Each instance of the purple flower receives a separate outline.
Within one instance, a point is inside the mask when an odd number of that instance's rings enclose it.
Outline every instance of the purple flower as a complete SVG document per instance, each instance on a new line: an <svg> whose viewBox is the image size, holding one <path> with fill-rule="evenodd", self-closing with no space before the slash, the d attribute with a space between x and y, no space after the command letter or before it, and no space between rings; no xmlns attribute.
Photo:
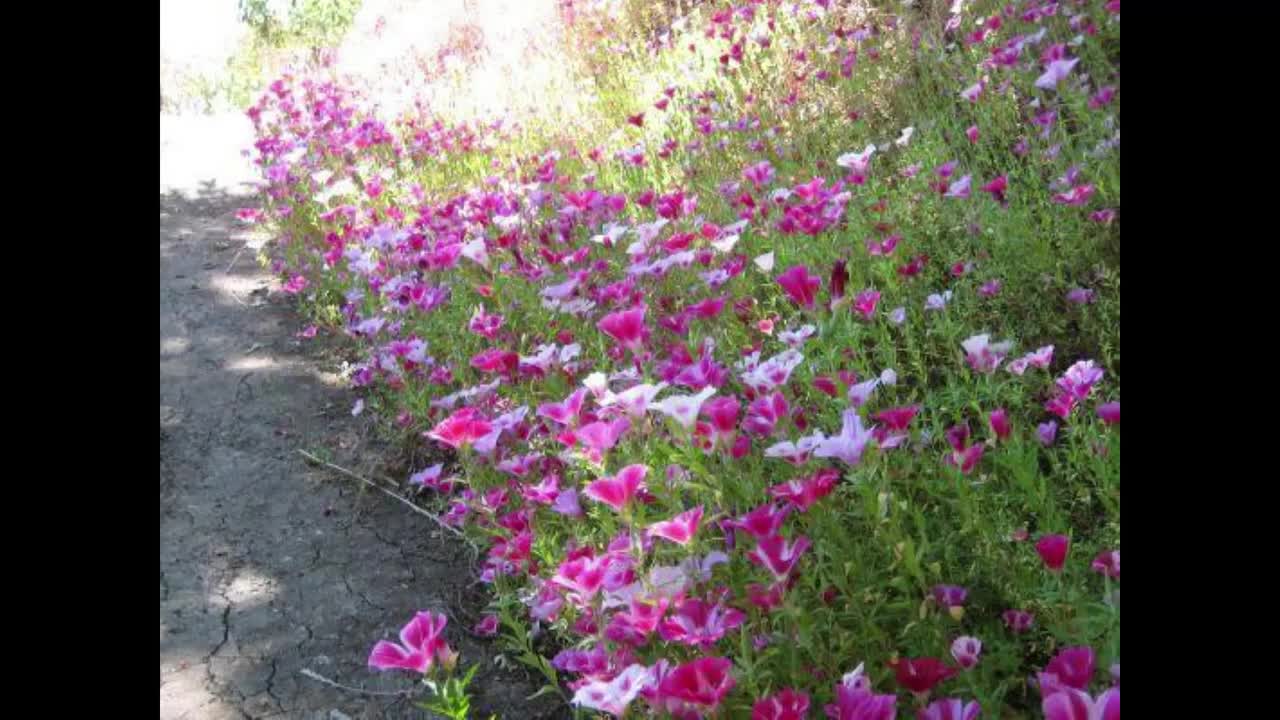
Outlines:
<svg viewBox="0 0 1280 720"><path fill-rule="evenodd" d="M1032 626L1034 622L1034 616L1026 611L1015 609L1011 609L1006 611L1002 614L1002 618L1009 629L1016 634L1020 634L1029 630Z"/></svg>
<svg viewBox="0 0 1280 720"><path fill-rule="evenodd" d="M1114 401L1099 405L1097 408L1098 417L1102 419L1107 425L1120 424L1120 401Z"/></svg>
<svg viewBox="0 0 1280 720"><path fill-rule="evenodd" d="M980 714L980 704L976 701L971 701L966 704L963 700L954 698L936 700L917 713L917 720L974 720Z"/></svg>
<svg viewBox="0 0 1280 720"><path fill-rule="evenodd" d="M1049 63L1045 71L1035 82L1035 86L1041 89L1048 90L1056 88L1058 84L1068 76L1074 67L1079 62L1079 58L1065 59L1055 60Z"/></svg>
<svg viewBox="0 0 1280 720"><path fill-rule="evenodd" d="M1096 298L1096 294L1093 290L1077 287L1068 292L1066 297L1069 302L1081 305L1093 303Z"/></svg>
<svg viewBox="0 0 1280 720"><path fill-rule="evenodd" d="M1042 445L1046 447L1051 446L1055 440L1058 427L1058 423L1053 420L1037 425L1037 436Z"/></svg>

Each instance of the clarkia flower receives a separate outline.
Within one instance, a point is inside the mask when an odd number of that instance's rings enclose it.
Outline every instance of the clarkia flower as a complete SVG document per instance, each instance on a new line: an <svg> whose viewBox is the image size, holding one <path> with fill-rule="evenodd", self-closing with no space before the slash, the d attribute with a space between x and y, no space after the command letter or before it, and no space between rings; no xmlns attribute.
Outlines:
<svg viewBox="0 0 1280 720"><path fill-rule="evenodd" d="M952 644L951 649L952 656L961 667L967 670L973 668L978 663L982 648L982 642L975 637L967 636L958 637Z"/></svg>
<svg viewBox="0 0 1280 720"><path fill-rule="evenodd" d="M1061 572L1069 549L1070 541L1067 536L1059 534L1051 534L1040 537L1035 546L1037 552L1048 569L1053 572Z"/></svg>
<svg viewBox="0 0 1280 720"><path fill-rule="evenodd" d="M448 619L442 614L438 615L428 611L420 611L399 633L400 644L384 640L377 643L372 650L368 661L369 667L381 670L400 669L424 673L428 672L437 659L444 661L453 655L442 635Z"/></svg>
<svg viewBox="0 0 1280 720"><path fill-rule="evenodd" d="M1093 561L1090 566L1091 569L1100 573L1109 578L1116 579L1120 578L1120 550L1102 551Z"/></svg>
<svg viewBox="0 0 1280 720"><path fill-rule="evenodd" d="M587 497L608 505L616 511L621 512L640 493L645 489L645 481L648 471L648 466L636 464L622 468L615 477L604 477L589 484L585 490Z"/></svg>
<svg viewBox="0 0 1280 720"><path fill-rule="evenodd" d="M792 301L798 305L807 309L813 309L817 292L821 285L821 278L809 274L806 266L798 265L789 269L778 277L776 281L784 290Z"/></svg>
<svg viewBox="0 0 1280 720"><path fill-rule="evenodd" d="M934 701L917 713L917 720L973 720L979 716L981 707L977 701L966 702L960 699L948 698Z"/></svg>

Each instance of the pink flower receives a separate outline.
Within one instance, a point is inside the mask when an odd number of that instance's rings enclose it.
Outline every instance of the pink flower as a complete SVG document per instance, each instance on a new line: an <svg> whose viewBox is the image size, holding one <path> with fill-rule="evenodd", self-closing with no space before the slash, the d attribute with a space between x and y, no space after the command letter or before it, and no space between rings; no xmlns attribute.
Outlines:
<svg viewBox="0 0 1280 720"><path fill-rule="evenodd" d="M772 503L767 503L758 507L736 519L728 521L731 527L742 530L758 539L777 535L791 508L785 505L780 508Z"/></svg>
<svg viewBox="0 0 1280 720"><path fill-rule="evenodd" d="M799 536L794 543L790 543L778 534L760 539L755 548L748 552L748 559L770 572L778 582L787 579L798 564L800 557L810 545L810 541L804 536Z"/></svg>
<svg viewBox="0 0 1280 720"><path fill-rule="evenodd" d="M1042 699L1042 707L1046 720L1120 720L1120 687L1111 687L1094 700L1087 692L1071 688L1050 694Z"/></svg>
<svg viewBox="0 0 1280 720"><path fill-rule="evenodd" d="M1102 551L1091 563L1091 569L1103 574L1109 578L1116 579L1120 578L1120 550Z"/></svg>
<svg viewBox="0 0 1280 720"><path fill-rule="evenodd" d="M1012 348L1012 343L1007 341L991 344L989 334L983 334L970 337L961 344L967 355L966 359L971 368L976 371L989 374L997 369Z"/></svg>
<svg viewBox="0 0 1280 720"><path fill-rule="evenodd" d="M1097 367L1093 360L1082 360L1072 365L1056 382L1057 387L1074 399L1080 401L1087 399L1093 387L1103 376L1106 371Z"/></svg>
<svg viewBox="0 0 1280 720"><path fill-rule="evenodd" d="M746 618L745 614L734 608L727 608L719 604L712 605L695 598L688 598L681 602L675 612L660 623L658 629L663 640L698 647L708 651L728 632L740 626Z"/></svg>
<svg viewBox="0 0 1280 720"><path fill-rule="evenodd" d="M963 636L956 639L951 646L951 652L953 657L962 668L971 669L978 663L982 648L982 641L970 636Z"/></svg>
<svg viewBox="0 0 1280 720"><path fill-rule="evenodd" d="M1042 696L1046 696L1064 688L1073 688L1077 690L1086 690L1092 680L1095 668L1095 654L1090 646L1075 646L1063 649L1053 658L1038 676Z"/></svg>
<svg viewBox="0 0 1280 720"><path fill-rule="evenodd" d="M547 403L540 405L537 409L536 414L559 424L572 427L576 424L587 392L585 388L581 388L559 403Z"/></svg>
<svg viewBox="0 0 1280 720"><path fill-rule="evenodd" d="M974 144L978 141L980 133L979 129L975 124L966 130L966 136L971 143Z"/></svg>
<svg viewBox="0 0 1280 720"><path fill-rule="evenodd" d="M810 698L806 693L787 688L774 695L763 698L755 703L752 709L751 720L803 720L807 717L810 705Z"/></svg>
<svg viewBox="0 0 1280 720"><path fill-rule="evenodd" d="M616 511L622 512L625 506L645 488L645 478L648 472L648 466L636 464L622 468L615 477L604 477L589 484L584 492L589 498L608 505Z"/></svg>
<svg viewBox="0 0 1280 720"><path fill-rule="evenodd" d="M840 478L840 472L834 468L825 468L812 475L769 487L769 494L774 498L789 503L789 507L796 507L803 513L813 506L817 501L830 494L835 488Z"/></svg>
<svg viewBox="0 0 1280 720"><path fill-rule="evenodd" d="M836 702L825 706L824 710L827 717L833 720L894 720L897 715L896 703L898 698L893 694L876 695L871 691L869 683L862 683L866 677L857 678L851 683L846 675L846 680L836 686ZM860 671L855 671L852 675L857 676Z"/></svg>
<svg viewBox="0 0 1280 720"><path fill-rule="evenodd" d="M1089 108L1095 110L1100 109L1110 103L1114 96L1116 89L1114 86L1105 86L1092 96L1089 102Z"/></svg>
<svg viewBox="0 0 1280 720"><path fill-rule="evenodd" d="M989 418L990 424L998 439L1002 440L1007 439L1011 432L1011 425L1008 416L1007 410L1003 408L998 408L990 413Z"/></svg>
<svg viewBox="0 0 1280 720"><path fill-rule="evenodd" d="M1034 622L1034 615L1023 610L1011 609L1006 611L1002 614L1002 618L1008 628L1013 632L1019 634L1026 632L1031 628Z"/></svg>
<svg viewBox="0 0 1280 720"><path fill-rule="evenodd" d="M487 614L476 625L474 629L477 635L486 636L493 636L497 634L499 627L499 619L497 615L493 614Z"/></svg>
<svg viewBox="0 0 1280 720"><path fill-rule="evenodd" d="M634 664L629 666L610 681L592 681L578 688L570 704L582 706L621 717L626 713L627 706L648 686L651 676L650 669L642 665Z"/></svg>
<svg viewBox="0 0 1280 720"><path fill-rule="evenodd" d="M730 672L732 665L730 660L717 657L704 657L679 666L662 678L659 689L659 694L678 700L701 706L709 710L714 709L735 686L736 682Z"/></svg>
<svg viewBox="0 0 1280 720"><path fill-rule="evenodd" d="M727 439L732 437L736 430L738 413L740 409L740 404L736 398L730 397L720 397L706 402L701 409L703 415L709 418L717 439Z"/></svg>
<svg viewBox="0 0 1280 720"><path fill-rule="evenodd" d="M442 635L448 619L442 614L438 616L428 611L420 611L399 633L401 644L380 640L374 647L367 662L370 667L381 670L402 669L424 673L428 672L438 657L443 660L452 654Z"/></svg>
<svg viewBox="0 0 1280 720"><path fill-rule="evenodd" d="M1061 572L1069 549L1070 541L1067 536L1059 534L1044 535L1035 545L1037 552L1048 569L1054 572Z"/></svg>
<svg viewBox="0 0 1280 720"><path fill-rule="evenodd" d="M748 432L762 437L766 437L772 434L779 419L786 417L789 412L789 405L785 397L780 392L775 392L771 395L762 397L751 403L748 407L746 416L743 422L743 429Z"/></svg>
<svg viewBox="0 0 1280 720"><path fill-rule="evenodd" d="M484 372L497 373L510 373L516 369L520 359L517 353L497 348L490 348L474 356L470 362L472 367Z"/></svg>
<svg viewBox="0 0 1280 720"><path fill-rule="evenodd" d="M479 416L475 408L467 407L456 412L440 423L432 430L426 433L427 437L434 439L456 449L466 446L488 435L492 429L491 423Z"/></svg>
<svg viewBox="0 0 1280 720"><path fill-rule="evenodd" d="M1002 288L1002 284L1000 280L992 280L982 285L979 290L979 295L985 298L991 298L997 296L1000 292Z"/></svg>
<svg viewBox="0 0 1280 720"><path fill-rule="evenodd" d="M599 592L604 583L609 563L609 556L586 556L572 559L561 564L556 573L552 578L552 582L578 594L583 603Z"/></svg>
<svg viewBox="0 0 1280 720"><path fill-rule="evenodd" d="M865 319L870 320L874 313L881 295L879 291L869 289L862 292L856 297L853 305L853 309L861 314Z"/></svg>
<svg viewBox="0 0 1280 720"><path fill-rule="evenodd" d="M994 199L1003 206L1007 204L1005 195L1008 185L1006 175L999 175L980 189L991 194Z"/></svg>
<svg viewBox="0 0 1280 720"><path fill-rule="evenodd" d="M980 714L980 705L976 700L965 703L962 699L949 698L935 701L917 712L917 720L974 720Z"/></svg>
<svg viewBox="0 0 1280 720"><path fill-rule="evenodd" d="M1054 194L1051 199L1055 202L1071 206L1081 206L1087 203L1096 188L1091 184L1085 184L1073 188L1066 192Z"/></svg>
<svg viewBox="0 0 1280 720"><path fill-rule="evenodd" d="M802 265L797 265L784 272L776 280L794 303L808 309L813 309L817 291L821 286L821 279L816 276L810 275L807 268Z"/></svg>
<svg viewBox="0 0 1280 720"><path fill-rule="evenodd" d="M697 532L700 521L703 515L703 506L698 506L691 510L678 514L670 520L657 522L650 526L647 531L650 537L660 537L683 546L688 545Z"/></svg>
<svg viewBox="0 0 1280 720"><path fill-rule="evenodd" d="M1120 405L1119 400L1098 405L1097 410L1097 414L1107 425L1120 424Z"/></svg>
<svg viewBox="0 0 1280 720"><path fill-rule="evenodd" d="M603 317L597 324L597 328L618 342L625 348L634 352L642 348L644 337L647 333L647 329L644 324L644 318L647 308L639 307L630 310L611 313Z"/></svg>
<svg viewBox="0 0 1280 720"><path fill-rule="evenodd" d="M581 440L588 449L588 455L594 462L600 462L604 453L613 447L621 436L631 427L630 421L625 417L609 422L594 422L579 429L574 436L576 440Z"/></svg>
<svg viewBox="0 0 1280 720"><path fill-rule="evenodd" d="M503 325L504 319L501 315L490 315L486 313L483 307L477 307L469 323L468 327L470 331L491 340L495 339L497 332Z"/></svg>

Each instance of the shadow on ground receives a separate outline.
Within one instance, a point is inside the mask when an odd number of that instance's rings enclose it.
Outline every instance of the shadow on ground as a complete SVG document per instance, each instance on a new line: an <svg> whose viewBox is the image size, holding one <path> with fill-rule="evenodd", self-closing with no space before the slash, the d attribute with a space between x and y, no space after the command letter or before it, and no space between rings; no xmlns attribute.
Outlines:
<svg viewBox="0 0 1280 720"><path fill-rule="evenodd" d="M373 643L392 637L416 610L448 608L453 617L447 636L466 664L485 663L475 682L477 717L532 718L566 715L551 697L525 702L541 683L524 673L501 671L493 662L495 647L465 634L478 608L459 599L472 593L471 552L393 500L307 462L296 452L302 448L367 477L378 476L387 450L370 437L370 419L351 417L353 397L339 382L333 341L296 339L302 320L261 269L233 212L251 200L206 181L190 193L160 194L160 718L426 718L426 714L395 697L363 696L331 688L300 674L306 668L342 684L390 694L414 686L409 675L372 673L364 664Z"/></svg>

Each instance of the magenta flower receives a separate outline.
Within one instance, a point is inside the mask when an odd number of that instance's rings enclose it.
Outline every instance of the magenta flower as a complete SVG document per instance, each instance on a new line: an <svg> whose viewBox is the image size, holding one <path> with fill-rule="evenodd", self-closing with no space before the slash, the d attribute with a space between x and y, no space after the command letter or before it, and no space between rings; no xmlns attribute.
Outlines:
<svg viewBox="0 0 1280 720"><path fill-rule="evenodd" d="M1053 572L1061 572L1069 549L1070 541L1067 536L1059 534L1044 535L1035 545L1037 552L1048 569Z"/></svg>
<svg viewBox="0 0 1280 720"><path fill-rule="evenodd" d="M1043 697L1065 688L1072 688L1078 690L1086 690L1092 680L1095 668L1095 653L1090 646L1076 646L1062 649L1037 676Z"/></svg>
<svg viewBox="0 0 1280 720"><path fill-rule="evenodd" d="M978 663L982 648L982 642L975 637L967 636L958 637L952 644L951 649L952 656L961 667L967 670L973 668Z"/></svg>
<svg viewBox="0 0 1280 720"><path fill-rule="evenodd" d="M658 627L659 633L664 641L673 642L709 650L728 632L740 626L746 619L745 614L734 608L727 608L719 603L714 605L695 598L689 598L682 601L674 613L662 620Z"/></svg>
<svg viewBox="0 0 1280 720"><path fill-rule="evenodd" d="M735 397L722 397L707 401L701 409L702 414L710 419L712 428L717 439L727 439L732 437L736 431L737 419L740 408L740 402Z"/></svg>
<svg viewBox="0 0 1280 720"><path fill-rule="evenodd" d="M805 720L809 714L810 700L808 694L787 688L774 695L763 698L755 703L752 709L751 720Z"/></svg>
<svg viewBox="0 0 1280 720"><path fill-rule="evenodd" d="M817 291L821 286L821 278L809 274L806 266L798 265L789 269L775 279L794 303L807 309L813 309Z"/></svg>
<svg viewBox="0 0 1280 720"><path fill-rule="evenodd" d="M425 434L428 438L434 439L456 449L467 446L488 435L492 429L491 423L479 416L475 408L467 407L456 412L440 423L433 429Z"/></svg>
<svg viewBox="0 0 1280 720"><path fill-rule="evenodd" d="M1051 694L1042 698L1042 707L1046 720L1120 720L1120 687L1112 687L1103 692L1098 698L1093 698L1085 691L1069 688Z"/></svg>
<svg viewBox="0 0 1280 720"><path fill-rule="evenodd" d="M1007 175L999 175L980 189L992 195L994 200L1003 206L1007 204L1007 202L1005 194L1008 186L1007 179Z"/></svg>
<svg viewBox="0 0 1280 720"><path fill-rule="evenodd" d="M581 440L588 450L588 456L595 462L600 462L604 453L613 447L621 436L631 427L631 422L624 417L610 422L595 422L582 427L573 435L577 440Z"/></svg>
<svg viewBox="0 0 1280 720"><path fill-rule="evenodd" d="M429 671L437 658L444 660L452 654L442 635L448 619L442 614L438 615L428 611L421 611L399 632L400 644L384 640L377 643L372 650L368 662L369 667L381 670L402 669L425 673Z"/></svg>
<svg viewBox="0 0 1280 720"><path fill-rule="evenodd" d="M828 495L834 490L840 478L840 472L834 468L827 467L820 470L810 476L791 480L785 483L774 485L769 488L769 494L774 498L788 503L788 507L795 507L804 513L819 500Z"/></svg>
<svg viewBox="0 0 1280 720"><path fill-rule="evenodd" d="M976 700L965 703L962 699L951 698L936 700L917 712L917 720L974 720L980 714L980 705Z"/></svg>
<svg viewBox="0 0 1280 720"><path fill-rule="evenodd" d="M1102 551L1091 563L1091 569L1103 574L1109 578L1116 579L1120 578L1120 550Z"/></svg>
<svg viewBox="0 0 1280 720"><path fill-rule="evenodd" d="M770 572L777 581L782 581L788 578L796 567L802 554L809 548L810 542L805 536L799 536L792 544L779 535L760 538L755 548L748 552L747 556L749 560Z"/></svg>
<svg viewBox="0 0 1280 720"><path fill-rule="evenodd" d="M998 408L990 413L989 418L990 424L998 439L1002 440L1007 439L1011 432L1011 425L1008 416L1008 411L1004 408Z"/></svg>
<svg viewBox="0 0 1280 720"><path fill-rule="evenodd" d="M579 595L581 600L585 601L597 594L604 584L609 564L609 556L601 556L597 557L588 556L571 559L561 564L551 581Z"/></svg>
<svg viewBox="0 0 1280 720"><path fill-rule="evenodd" d="M585 388L581 388L559 403L547 403L540 405L537 409L536 414L559 424L572 427L577 423L587 392Z"/></svg>
<svg viewBox="0 0 1280 720"><path fill-rule="evenodd" d="M777 506L772 503L767 503L756 508L738 518L728 521L730 527L741 530L758 539L762 539L766 537L776 536L791 509L790 506L785 505L781 507Z"/></svg>
<svg viewBox="0 0 1280 720"><path fill-rule="evenodd" d="M607 505L621 513L627 504L645 489L645 480L649 467L639 464L624 467L615 477L604 477L589 484L584 491L587 497Z"/></svg>
<svg viewBox="0 0 1280 720"><path fill-rule="evenodd" d="M847 263L844 259L834 261L829 282L831 300L833 304L844 296L845 286L849 276L846 269Z"/></svg>
<svg viewBox="0 0 1280 720"><path fill-rule="evenodd" d="M468 327L470 331L491 340L495 339L498 330L503 326L504 318L500 315L490 315L486 313L483 307L477 307L469 323Z"/></svg>
<svg viewBox="0 0 1280 720"><path fill-rule="evenodd" d="M1019 634L1026 632L1031 628L1034 622L1034 617L1031 613L1021 610L1011 609L1006 611L1002 614L1002 618L1008 628L1014 633Z"/></svg>
<svg viewBox="0 0 1280 720"><path fill-rule="evenodd" d="M1097 408L1097 414L1107 425L1120 424L1120 401L1114 401L1099 405Z"/></svg>
<svg viewBox="0 0 1280 720"><path fill-rule="evenodd" d="M974 144L978 141L980 133L979 128L975 125L968 127L965 134L970 143Z"/></svg>
<svg viewBox="0 0 1280 720"><path fill-rule="evenodd" d="M1084 184L1073 188L1065 192L1055 194L1050 198L1055 202L1071 206L1084 206L1095 191L1093 184Z"/></svg>
<svg viewBox="0 0 1280 720"><path fill-rule="evenodd" d="M896 698L894 694L875 695L868 687L860 687L841 682L836 688L836 702L825 706L824 711L829 720L893 720L897 717Z"/></svg>
<svg viewBox="0 0 1280 720"><path fill-rule="evenodd" d="M499 619L497 615L493 614L487 614L474 626L474 632L479 635L488 637L496 635L499 628Z"/></svg>
<svg viewBox="0 0 1280 720"><path fill-rule="evenodd" d="M647 530L649 537L660 537L683 546L688 545L696 534L704 511L701 505L691 510L678 514L670 520L657 522L651 525Z"/></svg>
<svg viewBox="0 0 1280 720"><path fill-rule="evenodd" d="M611 313L603 317L597 324L597 328L618 342L625 348L634 352L638 351L642 346L647 330L644 324L645 307L638 307L630 310Z"/></svg>
<svg viewBox="0 0 1280 720"><path fill-rule="evenodd" d="M863 318L869 320L872 318L881 295L879 291L870 289L859 293L854 302L853 309L861 314Z"/></svg>
<svg viewBox="0 0 1280 720"><path fill-rule="evenodd" d="M710 711L716 708L723 699L735 686L736 682L731 673L732 661L717 657L704 657L677 667L662 678L658 691L660 695L700 706Z"/></svg>
<svg viewBox="0 0 1280 720"><path fill-rule="evenodd" d="M696 395L673 395L653 404L651 409L673 418L686 430L691 430L694 426L703 403L717 392L715 388L708 386Z"/></svg>

